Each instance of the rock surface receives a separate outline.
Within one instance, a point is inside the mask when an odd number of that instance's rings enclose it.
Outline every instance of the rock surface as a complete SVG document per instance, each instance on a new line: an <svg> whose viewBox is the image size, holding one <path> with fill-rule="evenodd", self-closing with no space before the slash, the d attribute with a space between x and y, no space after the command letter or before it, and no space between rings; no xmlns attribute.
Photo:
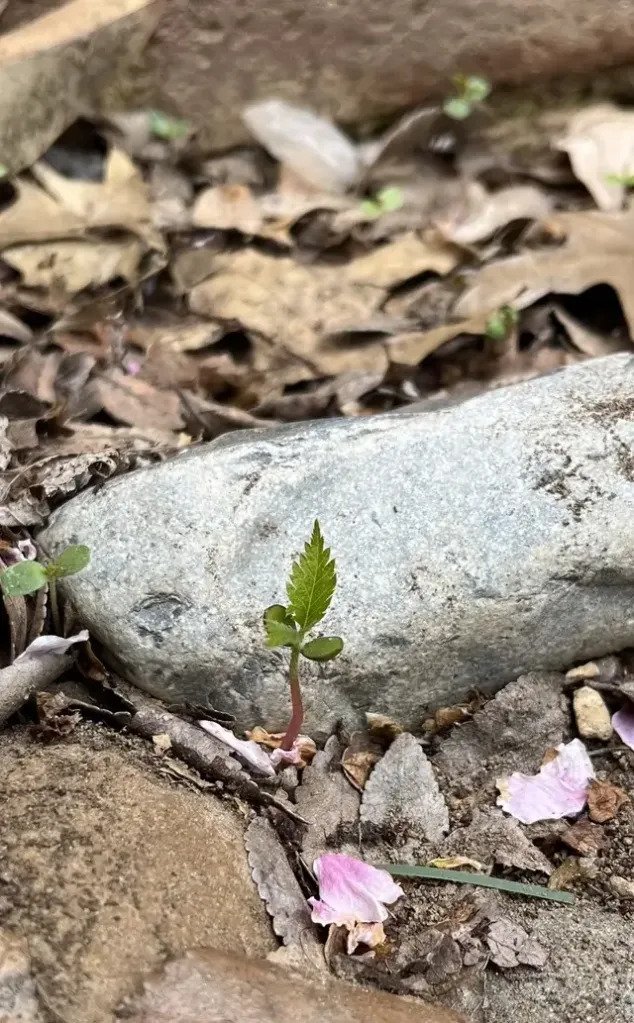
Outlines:
<svg viewBox="0 0 634 1023"><path fill-rule="evenodd" d="M370 119L445 94L453 73L481 73L495 82L518 83L571 72L587 73L630 62L634 53L631 0L570 0L565 6L557 0L423 0L395 0L387 8L383 0L277 0L274 11L257 0L169 0L145 62L132 76L124 99L137 106L147 102L181 114L197 126L203 146L222 148L243 140L247 134L240 118L241 108L255 100L279 97L302 104L345 122ZM3 15L2 27L18 24L40 12L61 6L60 0L13 0Z"/></svg>
<svg viewBox="0 0 634 1023"><path fill-rule="evenodd" d="M347 642L338 660L304 669L308 731L328 730L336 719L375 710L416 726L427 704L450 703L474 686L492 690L531 668L555 669L634 644L634 360L627 354L590 362L540 379L487 394L445 411L426 414L392 414L357 420L319 422L255 433L232 434L157 466L121 478L65 504L39 539L53 553L70 542L86 542L92 549L91 569L66 581L65 590L118 669L139 686L170 699L182 697L235 713L240 724L283 728L288 721L287 653L263 648L261 610L282 598L289 565L317 517L337 559L339 587L324 627Z"/></svg>
<svg viewBox="0 0 634 1023"><path fill-rule="evenodd" d="M244 822L233 808L211 795L176 787L156 771L157 758L142 743L83 726L61 745L35 743L22 732L4 735L0 759L2 925L17 940L26 942L45 1017L85 1023L114 1023L116 1005L136 989L140 976L162 964L166 955L179 955L192 946L209 946L261 957L278 946L251 877L243 844Z"/></svg>
<svg viewBox="0 0 634 1023"><path fill-rule="evenodd" d="M288 971L277 964L220 954L214 951L199 951L167 964L162 974L145 982L143 994L125 1008L131 1023L210 1023L229 1023L233 1021L267 1023L365 1023L370 1019L383 1023L464 1023L463 1019L443 1008L347 984L328 975L313 973L308 976Z"/></svg>

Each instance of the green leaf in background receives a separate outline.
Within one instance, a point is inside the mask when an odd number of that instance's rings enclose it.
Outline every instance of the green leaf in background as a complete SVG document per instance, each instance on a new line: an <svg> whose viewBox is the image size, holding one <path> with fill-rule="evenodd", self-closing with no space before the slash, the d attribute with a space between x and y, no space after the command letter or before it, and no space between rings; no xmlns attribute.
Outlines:
<svg viewBox="0 0 634 1023"><path fill-rule="evenodd" d="M289 600L289 610L302 631L308 631L321 621L329 607L336 587L335 561L330 556L330 549L325 547L319 523L316 519L310 541L305 544L304 551L293 565L287 587L287 593Z"/></svg>
<svg viewBox="0 0 634 1023"><path fill-rule="evenodd" d="M189 133L189 126L187 122L181 119L170 116L159 111L153 110L149 112L149 124L150 130L154 136L164 141L174 141L184 137Z"/></svg>
<svg viewBox="0 0 634 1023"><path fill-rule="evenodd" d="M472 105L467 99L459 97L452 97L444 102L443 107L445 114L453 119L460 120L466 119L472 113Z"/></svg>
<svg viewBox="0 0 634 1023"><path fill-rule="evenodd" d="M491 85L488 80L480 76L465 76L462 80L462 95L466 98L473 104L483 102L489 95L491 91Z"/></svg>
<svg viewBox="0 0 634 1023"><path fill-rule="evenodd" d="M306 658L320 662L328 661L338 656L342 650L344 645L341 637L320 637L309 641L302 647L301 652Z"/></svg>
<svg viewBox="0 0 634 1023"><path fill-rule="evenodd" d="M47 584L46 568L37 561L24 561L7 568L0 576L0 584L6 597L23 596L35 592Z"/></svg>
<svg viewBox="0 0 634 1023"><path fill-rule="evenodd" d="M500 341L506 339L516 325L518 320L518 312L513 306L505 305L495 312L486 320L485 331L486 336L495 341Z"/></svg>
<svg viewBox="0 0 634 1023"><path fill-rule="evenodd" d="M402 208L404 204L404 197L402 189L397 186L386 186L377 192L377 201L380 207L382 213L394 212Z"/></svg>
<svg viewBox="0 0 634 1023"><path fill-rule="evenodd" d="M67 576L76 574L84 569L89 565L90 559L90 551L88 547L84 545L70 545L53 561L47 567L47 574L49 578L61 578Z"/></svg>
<svg viewBox="0 0 634 1023"><path fill-rule="evenodd" d="M378 202L373 199L365 199L360 204L360 211L365 216L374 219L378 218L383 212Z"/></svg>
<svg viewBox="0 0 634 1023"><path fill-rule="evenodd" d="M264 618L264 623L266 634L266 646L271 648L285 646L294 647L298 647L300 642L300 635L296 628L286 623Z"/></svg>

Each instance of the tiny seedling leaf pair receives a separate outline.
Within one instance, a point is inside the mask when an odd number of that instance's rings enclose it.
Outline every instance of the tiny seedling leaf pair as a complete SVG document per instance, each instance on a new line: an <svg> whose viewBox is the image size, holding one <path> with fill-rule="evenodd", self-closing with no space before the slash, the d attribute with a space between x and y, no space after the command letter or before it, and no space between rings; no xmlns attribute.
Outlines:
<svg viewBox="0 0 634 1023"><path fill-rule="evenodd" d="M90 553L89 548L83 545L71 545L62 552L58 558L45 565L37 561L25 560L7 568L0 576L0 584L5 595L10 598L31 594L61 578L76 574L88 566L90 559Z"/></svg>
<svg viewBox="0 0 634 1023"><path fill-rule="evenodd" d="M288 605L274 604L264 611L264 624L267 647L286 647L291 650L289 676L293 714L282 745L282 749L290 749L299 732L303 718L303 709L299 685L298 668L300 655L314 661L325 662L337 657L343 649L343 640L336 636L321 636L309 638L309 634L323 619L330 606L337 584L335 561L325 543L318 521L316 519L310 540L305 544L303 552L293 564L287 586Z"/></svg>

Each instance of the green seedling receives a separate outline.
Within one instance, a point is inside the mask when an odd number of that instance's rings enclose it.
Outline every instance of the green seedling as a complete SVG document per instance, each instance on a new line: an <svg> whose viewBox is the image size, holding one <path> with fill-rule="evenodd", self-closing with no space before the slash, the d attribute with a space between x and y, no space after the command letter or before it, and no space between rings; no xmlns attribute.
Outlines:
<svg viewBox="0 0 634 1023"><path fill-rule="evenodd" d="M189 132L189 126L187 122L181 119L173 117L159 111L153 110L149 112L149 127L151 132L155 137L167 142L176 141L185 137Z"/></svg>
<svg viewBox="0 0 634 1023"><path fill-rule="evenodd" d="M363 200L360 204L361 211L365 216L375 219L386 213L394 212L402 208L404 204L403 190L396 186L386 186L378 191L374 198Z"/></svg>
<svg viewBox="0 0 634 1023"><path fill-rule="evenodd" d="M486 322L485 329L486 336L493 341L498 342L507 340L515 329L519 318L518 311L512 306L508 305L504 305L490 316Z"/></svg>
<svg viewBox="0 0 634 1023"><path fill-rule="evenodd" d="M615 184L627 188L634 188L634 174L630 173L626 173L620 174L612 173L607 175L606 176L606 181L611 184Z"/></svg>
<svg viewBox="0 0 634 1023"><path fill-rule="evenodd" d="M469 117L475 108L487 98L491 91L491 84L484 78L479 76L461 75L456 75L452 80L455 87L455 94L444 101L443 110L448 116L456 120L463 120Z"/></svg>
<svg viewBox="0 0 634 1023"><path fill-rule="evenodd" d="M343 648L343 640L336 636L320 636L309 638L312 631L323 619L331 603L336 587L336 567L329 548L325 547L319 523L315 520L311 538L305 545L303 552L293 563L286 588L288 605L275 604L267 608L263 617L266 636L266 645L271 648L286 647L290 649L289 674L292 714L281 748L286 751L291 749L300 731L304 712L299 677L300 656L318 662L328 661L338 656Z"/></svg>
<svg viewBox="0 0 634 1023"><path fill-rule="evenodd" d="M31 594L48 586L54 626L58 632L60 627L56 585L58 579L76 574L86 568L90 561L90 549L84 545L70 545L57 558L46 564L33 560L25 560L11 566L0 574L0 585L5 596L11 598Z"/></svg>

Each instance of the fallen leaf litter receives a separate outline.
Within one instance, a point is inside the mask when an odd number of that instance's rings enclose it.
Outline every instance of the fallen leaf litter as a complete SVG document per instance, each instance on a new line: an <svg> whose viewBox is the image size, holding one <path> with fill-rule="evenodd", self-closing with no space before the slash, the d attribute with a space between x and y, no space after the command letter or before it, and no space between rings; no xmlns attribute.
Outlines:
<svg viewBox="0 0 634 1023"><path fill-rule="evenodd" d="M9 271L1 286L0 460L5 474L0 519L9 546L75 491L229 430L324 414L361 415L456 391L468 380L483 388L628 345L634 314L630 210L622 178L632 171L630 113L600 106L572 117L565 133L551 143L569 153L574 171L598 205L560 211L544 183L515 183L492 192L474 178L463 191L436 180L436 208L417 206L416 186L430 178L424 159L392 210L368 213L349 188L360 181L370 191L379 164L362 167L357 147L305 112L303 124L346 159L317 167L317 160L263 129L261 109L246 116L256 135L282 163L273 192L265 186L260 153L201 165L193 183L184 172L186 139L173 144L153 140L147 114L119 126L118 145L110 143L98 180L67 177L55 169L54 150L10 182L14 201L0 211L0 252ZM592 763L569 801L549 802L547 816L568 820L536 843L523 825L493 808L495 772L532 771L559 780L555 760L539 765L548 747L574 748L562 676L535 674L512 683L495 698L430 712L420 741L377 713L365 734L333 736L315 756L276 775L270 754L275 736L230 740L248 766L258 757L261 784L240 766L226 747L228 729L212 720L211 736L122 684L123 711L130 728L155 742L157 758L171 751L204 776L270 816L254 816L247 837L251 867L279 936L290 946L311 944L318 962L322 941L310 919L306 894L317 891L311 873L320 856L342 852L403 876L447 883L454 917L449 926L429 920L421 930L419 954L394 972L396 990L440 997L443 983L465 991L490 963L502 970L547 968L548 950L494 904L479 900L478 886L570 904L590 881L624 902L632 899L627 856L619 852L619 873L609 874L614 822L630 812L627 793L610 776L612 741L601 699L573 693L581 737L610 744L589 751L601 759L602 770L592 782ZM0 671L0 715L7 718L30 692L48 686L71 661L60 651L18 661L45 626L46 605L6 602L13 662ZM351 944L332 955L337 970L366 970L382 986L381 956L399 955L412 936L396 910L386 923L387 945L368 931L350 929ZM40 725L58 738L78 724L81 702L40 703ZM603 285L617 293L623 312L596 323L582 298ZM611 726L628 748L634 748L631 703L610 690ZM487 333L490 316L506 305L518 311L520 325L499 343ZM587 665L569 672L568 681L613 685L614 679ZM12 672L25 662L38 671L10 697ZM541 824L545 808L534 801L519 819ZM498 744L499 723L516 713L517 725ZM583 700L601 719L599 724L580 723ZM423 864L431 862L483 867L478 873ZM548 887L509 876L550 875ZM438 313L419 294L431 295L436 288ZM402 904L422 897L410 884ZM536 309L546 312L539 328L530 320ZM563 300L582 295L573 314ZM631 780L629 760L618 771Z"/></svg>

